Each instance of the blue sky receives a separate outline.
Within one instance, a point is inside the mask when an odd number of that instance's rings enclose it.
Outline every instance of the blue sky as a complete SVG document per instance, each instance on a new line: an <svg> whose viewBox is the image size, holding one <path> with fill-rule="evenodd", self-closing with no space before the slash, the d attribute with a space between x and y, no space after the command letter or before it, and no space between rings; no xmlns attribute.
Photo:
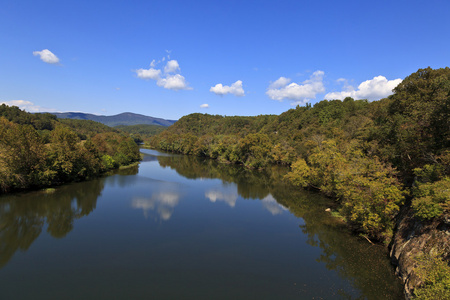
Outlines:
<svg viewBox="0 0 450 300"><path fill-rule="evenodd" d="M337 1L333 0L299 1L244 1L148 1L84 1L40 1L2 0L0 12L0 103L14 104L28 111L76 111L106 115L131 112L169 119L176 119L194 112L225 115L246 115L279 114L298 105L313 104L324 99L341 99L346 96L376 100L387 96L402 79L421 68L429 67L438 68L449 66L450 50L450 0L407 1Z"/></svg>

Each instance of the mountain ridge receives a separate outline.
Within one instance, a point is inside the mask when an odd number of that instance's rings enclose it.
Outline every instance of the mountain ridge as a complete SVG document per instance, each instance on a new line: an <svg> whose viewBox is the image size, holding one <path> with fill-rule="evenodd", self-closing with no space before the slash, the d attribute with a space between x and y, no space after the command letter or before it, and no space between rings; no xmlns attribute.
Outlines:
<svg viewBox="0 0 450 300"><path fill-rule="evenodd" d="M108 126L113 127L120 125L139 125L143 124L152 125L157 125L167 127L175 123L178 120L170 120L143 115L130 112L126 112L115 115L109 116L78 112L64 112L60 113L50 113L61 119L73 119L90 120L98 122L104 124Z"/></svg>

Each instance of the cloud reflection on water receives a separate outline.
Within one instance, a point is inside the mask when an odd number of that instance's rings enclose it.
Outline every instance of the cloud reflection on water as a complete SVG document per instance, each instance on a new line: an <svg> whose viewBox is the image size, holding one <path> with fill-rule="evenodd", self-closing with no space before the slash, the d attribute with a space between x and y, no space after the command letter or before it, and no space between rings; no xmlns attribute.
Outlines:
<svg viewBox="0 0 450 300"><path fill-rule="evenodd" d="M278 203L274 197L270 194L269 195L262 199L261 200L263 207L269 211L272 215L276 215L280 214L284 211L288 210L287 208Z"/></svg>
<svg viewBox="0 0 450 300"><path fill-rule="evenodd" d="M205 197L209 199L210 201L214 203L217 201L222 201L226 203L231 207L235 207L238 197L238 196L237 192L228 192L220 191L216 189L217 190L210 190L206 192L205 193Z"/></svg>
<svg viewBox="0 0 450 300"><path fill-rule="evenodd" d="M136 197L133 199L131 204L133 208L138 209L142 209L145 217L148 218L148 212L155 210L158 214L161 219L165 221L169 220L173 213L175 207L179 204L180 198L180 193L173 191L165 191L163 192L153 193L150 198L140 197Z"/></svg>
<svg viewBox="0 0 450 300"><path fill-rule="evenodd" d="M226 203L231 207L234 208L239 197L237 191L224 191L217 189L212 189L205 192L205 197L214 203L218 201L222 201ZM270 194L264 198L260 199L261 202L264 208L269 211L273 215L277 215L288 209L277 202L275 198Z"/></svg>

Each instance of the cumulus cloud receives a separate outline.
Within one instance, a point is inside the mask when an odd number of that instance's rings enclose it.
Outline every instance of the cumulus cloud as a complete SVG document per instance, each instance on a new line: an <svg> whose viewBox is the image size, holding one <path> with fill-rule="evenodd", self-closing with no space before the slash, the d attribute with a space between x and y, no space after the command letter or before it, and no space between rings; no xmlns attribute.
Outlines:
<svg viewBox="0 0 450 300"><path fill-rule="evenodd" d="M154 59L150 64L150 69L144 69L142 68L134 71L137 75L138 78L144 79L149 80L147 79L155 80L157 85L164 88L174 90L191 90L192 88L188 86L188 84L184 76L179 73L180 69L179 64L176 60L169 60L164 67L163 70L155 68L158 64L165 61L165 57L157 62Z"/></svg>
<svg viewBox="0 0 450 300"><path fill-rule="evenodd" d="M29 101L23 100L12 100L10 101L0 101L0 105L3 104L10 106L16 106L23 110L27 111L28 112L47 112L54 111L54 109L47 109L34 104L34 103Z"/></svg>
<svg viewBox="0 0 450 300"><path fill-rule="evenodd" d="M176 90L181 90L185 89L186 90L191 89L188 85L185 79L185 77L179 74L176 74L172 75L166 75L165 77L157 79L157 85L163 87L167 89Z"/></svg>
<svg viewBox="0 0 450 300"><path fill-rule="evenodd" d="M274 100L281 101L285 99L293 100L297 102L304 103L308 102L310 99L314 99L318 93L323 93L325 90L323 83L324 72L319 70L313 73L310 77L310 79L304 81L300 84L294 83L290 83L292 79L281 77L269 85L268 89L266 93L269 97Z"/></svg>
<svg viewBox="0 0 450 300"><path fill-rule="evenodd" d="M245 94L243 87L243 82L240 80L238 80L230 86L224 86L220 83L215 85L215 86L210 88L210 92L212 92L218 95L222 96L228 94L232 94L236 96L244 96Z"/></svg>
<svg viewBox="0 0 450 300"><path fill-rule="evenodd" d="M45 49L41 51L34 51L33 54L35 56L40 56L40 59L46 63L53 64L58 64L60 61L58 57L49 50L47 49Z"/></svg>
<svg viewBox="0 0 450 300"><path fill-rule="evenodd" d="M288 85L291 81L291 79L285 77L281 77L274 82L270 84L269 89L278 89Z"/></svg>
<svg viewBox="0 0 450 300"><path fill-rule="evenodd" d="M178 62L175 60L169 60L164 68L164 72L167 73L175 73L180 70L180 68Z"/></svg>
<svg viewBox="0 0 450 300"><path fill-rule="evenodd" d="M209 108L209 104L202 104L201 103L200 108Z"/></svg>
<svg viewBox="0 0 450 300"><path fill-rule="evenodd" d="M381 75L375 77L371 80L367 80L361 83L356 90L352 86L348 85L346 79L340 79L339 78L340 82L344 82L344 91L338 92L333 92L326 94L324 98L329 100L336 99L342 100L347 97L351 97L355 99L367 99L371 101L376 100L387 97L393 93L392 91L398 84L402 82L402 79L387 80L387 78Z"/></svg>
<svg viewBox="0 0 450 300"><path fill-rule="evenodd" d="M148 68L150 69L139 69L134 72L136 72L138 77L142 79L149 79L156 80L160 79L161 70L159 70L152 68Z"/></svg>

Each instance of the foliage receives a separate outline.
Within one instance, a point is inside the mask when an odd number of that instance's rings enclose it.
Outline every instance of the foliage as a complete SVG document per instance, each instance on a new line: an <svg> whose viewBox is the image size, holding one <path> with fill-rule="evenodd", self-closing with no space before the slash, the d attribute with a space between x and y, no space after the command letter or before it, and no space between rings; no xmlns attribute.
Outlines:
<svg viewBox="0 0 450 300"><path fill-rule="evenodd" d="M112 128L101 123L89 120L67 119L59 119L59 123L61 123L65 125L75 132L81 140L91 139L94 135L101 133L112 132L119 133L119 130Z"/></svg>
<svg viewBox="0 0 450 300"><path fill-rule="evenodd" d="M115 126L114 128L118 129L125 132L129 134L133 137L139 138L141 142L148 140L150 137L160 133L166 129L167 127L162 126L158 125L153 125L142 124L138 125L123 125Z"/></svg>
<svg viewBox="0 0 450 300"><path fill-rule="evenodd" d="M52 130L54 122L56 121L56 117L53 115L48 113L38 114L31 114L24 111L15 106L7 106L5 103L0 106L0 117L3 117L12 122L21 125L29 125L33 126L37 130Z"/></svg>
<svg viewBox="0 0 450 300"><path fill-rule="evenodd" d="M311 173L311 169L308 165L304 159L300 158L296 162L292 164L291 168L291 172L290 172L284 177L293 184L297 186L300 186L305 188L312 185L311 181L310 180L312 174Z"/></svg>
<svg viewBox="0 0 450 300"><path fill-rule="evenodd" d="M132 138L126 136L113 129L96 122L80 120L66 120L60 123L52 116L48 114L29 114L15 107L9 107L5 105L0 105L0 170L0 192L5 192L16 189L24 189L44 187L67 182L83 180L97 176L107 170L140 160L139 148ZM80 134L85 139L81 141ZM110 138L105 140L104 136Z"/></svg>
<svg viewBox="0 0 450 300"><path fill-rule="evenodd" d="M392 154L390 160L407 176L413 176L413 170L426 164L434 163L435 157L450 147L450 68L432 70L431 68L421 69L407 77L396 87L388 105L387 114L378 120L381 129L376 137L383 146L387 147Z"/></svg>
<svg viewBox="0 0 450 300"><path fill-rule="evenodd" d="M430 255L421 255L415 259L418 264L417 273L423 283L420 286L414 290L415 299L420 300L439 300L450 299L450 267L442 258Z"/></svg>
<svg viewBox="0 0 450 300"><path fill-rule="evenodd" d="M30 125L19 125L11 122L0 116L0 189L7 190L11 185L20 188L28 188L37 186L42 182L48 184L52 176L52 171L46 168L47 158L47 153L44 145L37 131Z"/></svg>
<svg viewBox="0 0 450 300"><path fill-rule="evenodd" d="M285 177L295 185L306 187L313 186L330 196L334 196L342 204L340 212L346 219L364 233L379 239L389 238L394 226L394 219L404 198L394 170L380 162L376 157L372 158L365 156L355 143L351 143L345 147L340 149L334 140L325 140L311 150L308 160L300 159L292 165L291 172Z"/></svg>
<svg viewBox="0 0 450 300"><path fill-rule="evenodd" d="M437 181L424 183L417 182L415 187L413 189L414 198L412 204L413 210L414 208L415 215L422 219L427 220L440 217L445 213L450 213L450 177L445 177L442 179Z"/></svg>

